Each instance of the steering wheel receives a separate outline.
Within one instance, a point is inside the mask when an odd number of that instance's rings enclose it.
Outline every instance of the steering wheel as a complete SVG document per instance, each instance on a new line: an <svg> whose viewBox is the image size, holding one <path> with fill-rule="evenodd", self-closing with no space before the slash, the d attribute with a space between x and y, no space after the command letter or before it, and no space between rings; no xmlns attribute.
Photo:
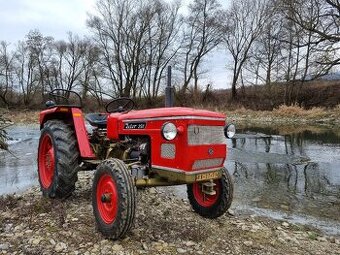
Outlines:
<svg viewBox="0 0 340 255"><path fill-rule="evenodd" d="M65 100L66 103L68 101L68 98L65 96L60 94L50 94L50 96L57 98L61 98Z"/></svg>
<svg viewBox="0 0 340 255"><path fill-rule="evenodd" d="M132 110L135 106L135 102L131 99L126 97L121 97L123 98L118 98L111 101L107 104L105 108L108 113L124 112L128 112Z"/></svg>
<svg viewBox="0 0 340 255"><path fill-rule="evenodd" d="M65 106L73 106L81 108L82 106L82 101L81 97L77 92L70 90L65 89L61 89L57 88L58 89L54 89L50 92L49 93L49 97L54 99L56 101L60 101L56 103L61 104L65 104ZM72 98L72 96L77 98L77 100L76 104L73 105L69 102Z"/></svg>

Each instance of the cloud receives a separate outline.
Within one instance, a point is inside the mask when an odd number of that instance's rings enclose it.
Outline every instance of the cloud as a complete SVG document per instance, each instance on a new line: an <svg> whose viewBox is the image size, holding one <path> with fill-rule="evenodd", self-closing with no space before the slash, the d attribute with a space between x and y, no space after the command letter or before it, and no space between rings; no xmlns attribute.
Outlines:
<svg viewBox="0 0 340 255"><path fill-rule="evenodd" d="M95 0L33 0L20 0L12 1L0 0L1 9L0 10L0 15L1 19L0 28L1 33L0 40L5 40L11 42L15 42L19 40L23 40L25 35L32 29L38 29L45 35L49 35L59 39L66 38L68 30L78 34L86 34L86 24L87 12L91 11L95 4Z"/></svg>

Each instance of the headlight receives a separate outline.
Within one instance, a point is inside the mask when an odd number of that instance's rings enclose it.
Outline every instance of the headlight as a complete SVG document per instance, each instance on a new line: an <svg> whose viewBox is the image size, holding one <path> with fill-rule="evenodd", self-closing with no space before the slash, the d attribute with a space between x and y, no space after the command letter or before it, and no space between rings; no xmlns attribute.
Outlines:
<svg viewBox="0 0 340 255"><path fill-rule="evenodd" d="M169 122L168 122L164 124L161 130L162 135L165 139L171 141L169 140L173 140L176 137L177 133L177 129L175 125L173 123Z"/></svg>
<svg viewBox="0 0 340 255"><path fill-rule="evenodd" d="M227 124L229 125L225 126L224 131L224 135L225 133L226 138L230 138L234 137L235 133L236 133L236 129L234 124Z"/></svg>

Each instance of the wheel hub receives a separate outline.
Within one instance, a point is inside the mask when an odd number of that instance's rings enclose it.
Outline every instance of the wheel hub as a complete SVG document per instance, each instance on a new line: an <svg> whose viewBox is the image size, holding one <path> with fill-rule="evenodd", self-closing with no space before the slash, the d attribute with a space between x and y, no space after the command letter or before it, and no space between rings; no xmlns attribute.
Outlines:
<svg viewBox="0 0 340 255"><path fill-rule="evenodd" d="M214 188L216 185L212 180L209 182L202 183L202 193L206 194L211 196L216 195L216 192Z"/></svg>
<svg viewBox="0 0 340 255"><path fill-rule="evenodd" d="M106 224L110 224L115 221L118 211L118 193L116 183L113 179L109 174L103 174L99 179L97 186L96 196L98 206L98 210L100 215L102 219Z"/></svg>
<svg viewBox="0 0 340 255"><path fill-rule="evenodd" d="M220 192L220 184L217 179L214 181L207 182L201 183L194 183L193 186L193 194L195 198L195 199L200 206L206 207L210 207L214 205L218 200L218 199Z"/></svg>
<svg viewBox="0 0 340 255"><path fill-rule="evenodd" d="M104 193L101 197L101 202L106 203L110 203L111 201L112 193Z"/></svg>

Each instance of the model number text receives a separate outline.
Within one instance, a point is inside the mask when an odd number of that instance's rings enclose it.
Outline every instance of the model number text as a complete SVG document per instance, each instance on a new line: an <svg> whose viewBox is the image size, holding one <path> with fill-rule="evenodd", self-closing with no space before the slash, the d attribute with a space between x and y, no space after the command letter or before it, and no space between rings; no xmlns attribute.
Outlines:
<svg viewBox="0 0 340 255"><path fill-rule="evenodd" d="M140 122L142 123L126 123L125 122L124 129L145 129L146 125L146 123L144 122Z"/></svg>

